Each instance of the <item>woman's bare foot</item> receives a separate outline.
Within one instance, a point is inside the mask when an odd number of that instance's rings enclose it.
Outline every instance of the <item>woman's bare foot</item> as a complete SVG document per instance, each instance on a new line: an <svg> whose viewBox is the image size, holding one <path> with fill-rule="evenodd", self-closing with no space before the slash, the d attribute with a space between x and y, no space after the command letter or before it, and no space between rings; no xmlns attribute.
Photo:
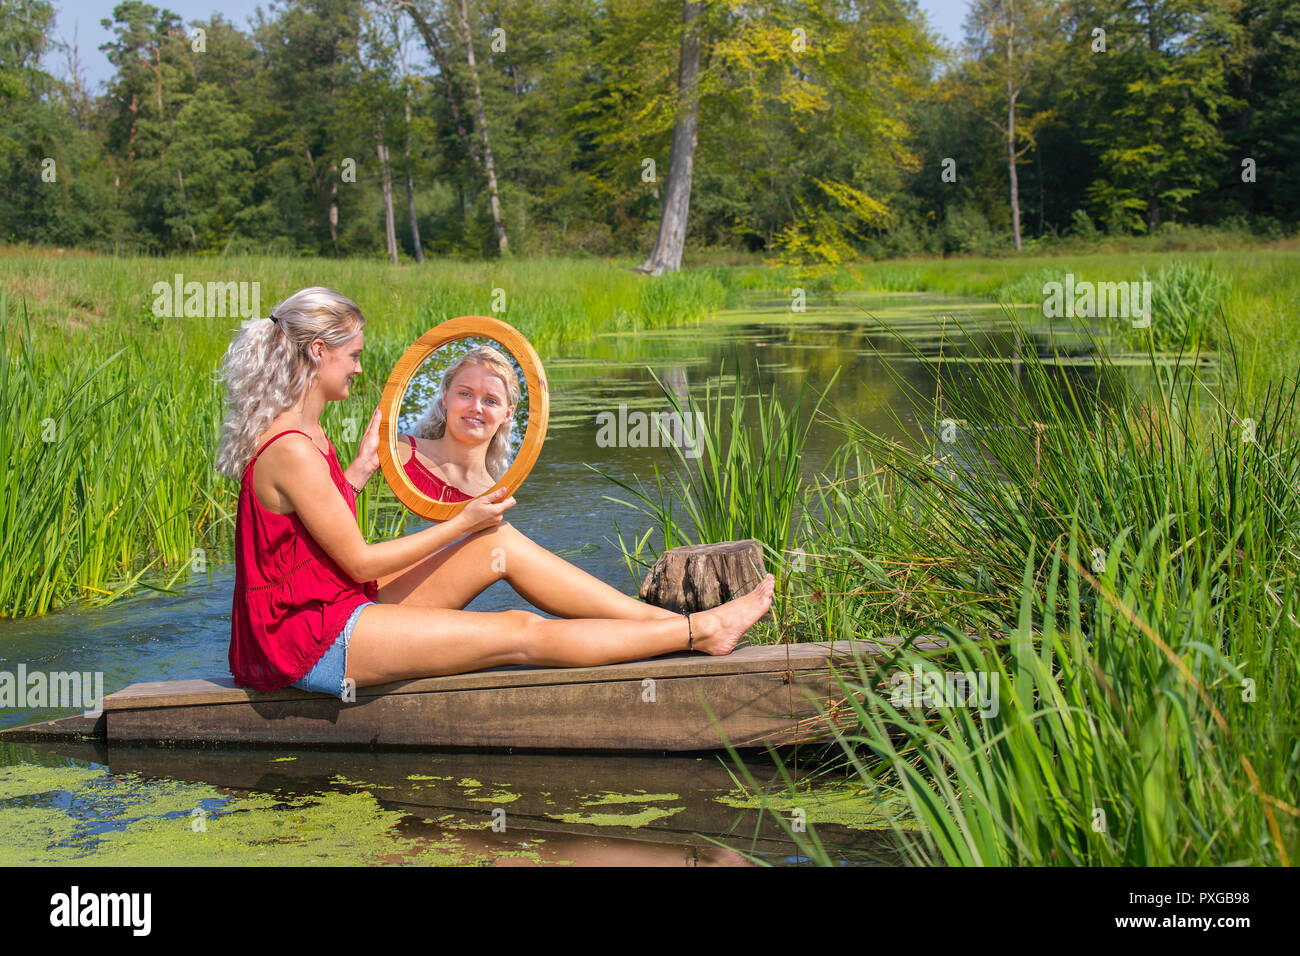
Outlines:
<svg viewBox="0 0 1300 956"><path fill-rule="evenodd" d="M774 577L769 573L757 586L747 593L715 608L691 614L690 622L694 637L694 649L715 656L729 654L735 647L742 635L767 612L771 604L774 591Z"/></svg>

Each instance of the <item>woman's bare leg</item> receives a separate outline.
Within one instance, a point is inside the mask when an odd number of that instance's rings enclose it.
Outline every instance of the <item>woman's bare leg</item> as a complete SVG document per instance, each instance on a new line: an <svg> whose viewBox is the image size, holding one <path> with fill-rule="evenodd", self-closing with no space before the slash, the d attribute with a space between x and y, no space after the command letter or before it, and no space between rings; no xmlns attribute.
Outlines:
<svg viewBox="0 0 1300 956"><path fill-rule="evenodd" d="M647 658L688 649L688 625L684 614L655 620L604 619L548 620L528 611L474 612L419 605L382 603L366 607L357 619L349 644L347 674L359 687L418 677L462 673L503 665L592 666ZM769 609L775 584L770 574L747 594L710 610L692 613L689 623L695 649L714 655L730 653L741 636Z"/></svg>
<svg viewBox="0 0 1300 956"><path fill-rule="evenodd" d="M504 578L526 600L544 612L560 617L644 620L681 619L681 614L631 598L531 540L506 521L496 528L466 536L398 574L379 579L381 604L408 604L455 609L463 608L487 587Z"/></svg>

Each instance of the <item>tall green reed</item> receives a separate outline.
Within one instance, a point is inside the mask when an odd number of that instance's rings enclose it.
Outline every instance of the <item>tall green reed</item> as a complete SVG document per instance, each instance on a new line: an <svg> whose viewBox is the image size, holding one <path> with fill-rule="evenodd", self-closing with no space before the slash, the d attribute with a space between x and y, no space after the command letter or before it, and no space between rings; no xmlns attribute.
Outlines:
<svg viewBox="0 0 1300 956"><path fill-rule="evenodd" d="M149 572L172 574L191 563L204 565L223 516L220 493L211 470L211 419L200 412L215 394L211 382L180 373L163 379L146 374L148 363L129 346L61 355L36 350L30 317L24 314L21 328L12 323L7 301L0 297L0 398L11 411L0 434L0 449L9 464L4 476L2 524L6 545L0 585L0 614L15 615L41 613L73 600L112 598L144 580Z"/></svg>
<svg viewBox="0 0 1300 956"><path fill-rule="evenodd" d="M1290 863L1300 848L1295 803L1294 688L1295 644L1279 648L1252 622L1243 635L1259 653L1232 658L1215 646L1210 582L1179 587L1158 560L1158 528L1133 550L1134 571L1113 568L1096 578L1083 565L1075 538L1053 551L1043 594L1037 594L1033 559L1027 561L1018 623L997 640L977 641L942 624L951 647L943 659L905 649L888 662L839 675L839 694L857 727L835 735L846 766L865 789L864 797L887 809L899 859L918 865L1209 865ZM832 862L814 838L790 831L804 853L820 863ZM1176 607L1162 606L1151 585L1152 575L1178 595ZM991 708L968 691L983 678L994 691ZM1102 597L1091 613L1084 610L1080 594L1091 589ZM789 780L789 801L798 802L798 786ZM1285 600L1294 609L1298 593L1292 585ZM918 671L935 683L911 684ZM1058 630L1058 615L1070 623Z"/></svg>
<svg viewBox="0 0 1300 956"><path fill-rule="evenodd" d="M805 421L800 421L809 383L803 382L790 410L785 407L773 386L770 396L756 395L756 419L746 419L747 400L740 376L735 374L730 397L708 382L702 410L689 390L684 397L654 376L672 410L669 421L690 423L684 428L685 442L678 442L668 423L658 416L653 419L664 444L672 448L676 457L675 484L666 488L666 477L655 464L653 497L592 465L587 466L634 496L636 501L612 499L649 517L661 533L665 550L684 545L751 539L761 542L766 558L777 571L778 587L788 565L797 564L803 556L790 548L795 510L804 498L802 454L813 419L838 376L838 369L822 390ZM646 569L653 563L640 557L648 531L631 551L618 535L625 562L636 577L635 565ZM684 513L680 519L673 511L676 503ZM700 451L698 456L691 455L691 442ZM726 380L720 368L719 381Z"/></svg>
<svg viewBox="0 0 1300 956"><path fill-rule="evenodd" d="M1034 350L1024 353L1019 380L1005 363L975 362L962 392L916 414L962 424L972 446L963 450L937 427L910 444L884 441L847 421L835 479L824 482L821 524L811 512L804 528L813 560L799 582L810 598L801 611L815 637L940 633L951 643L942 661L904 647L894 658L841 675L841 712L850 711L856 728L836 735L846 765L874 799L896 808L897 852L913 863L1123 865L1290 863L1300 851L1300 755L1294 731L1300 719L1300 587L1296 582L1300 465L1294 438L1296 386L1270 389L1248 414L1201 381L1194 365L1174 365L1140 390L1098 349L1091 377L1065 378ZM997 712L978 715L967 700L898 698L898 675L922 671L982 675L999 691ZM809 855L826 862L816 845L806 840Z"/></svg>

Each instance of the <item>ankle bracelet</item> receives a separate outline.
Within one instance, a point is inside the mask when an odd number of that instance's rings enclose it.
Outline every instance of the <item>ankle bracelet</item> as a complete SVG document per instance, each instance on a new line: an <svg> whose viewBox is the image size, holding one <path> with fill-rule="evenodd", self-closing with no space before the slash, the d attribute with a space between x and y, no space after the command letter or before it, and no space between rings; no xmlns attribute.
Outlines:
<svg viewBox="0 0 1300 956"><path fill-rule="evenodd" d="M693 634L690 622L690 614L686 612L686 617L688 625L688 650L693 650Z"/></svg>

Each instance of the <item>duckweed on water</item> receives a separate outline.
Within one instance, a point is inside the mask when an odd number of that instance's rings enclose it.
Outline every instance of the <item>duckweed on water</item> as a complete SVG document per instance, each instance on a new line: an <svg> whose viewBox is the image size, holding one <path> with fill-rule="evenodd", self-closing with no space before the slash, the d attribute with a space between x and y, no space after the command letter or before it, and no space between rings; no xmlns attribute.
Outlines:
<svg viewBox="0 0 1300 956"><path fill-rule="evenodd" d="M548 814L549 818L562 822L604 826L638 828L681 812L685 807L668 808L645 805L639 812L619 814L615 813L591 813L575 812L559 814L554 813ZM607 791L598 796L580 802L582 807L594 807L615 805L644 804L680 800L680 796L674 793L650 794L642 791L628 794L622 794Z"/></svg>
<svg viewBox="0 0 1300 956"><path fill-rule="evenodd" d="M860 788L822 786L792 795L785 793L772 793L765 796L736 791L715 796L715 802L735 809L752 810L760 809L790 819L796 809L803 810L805 822L813 824L833 824L856 830L882 830L890 827L889 814L874 798ZM907 830L910 824L900 821L900 826Z"/></svg>
<svg viewBox="0 0 1300 956"><path fill-rule="evenodd" d="M520 795L504 791L496 791L487 795L467 798L473 802L508 803L520 799Z"/></svg>
<svg viewBox="0 0 1300 956"><path fill-rule="evenodd" d="M581 805L585 807L604 805L628 803L644 803L680 800L679 794L648 794L639 792L635 794L628 794L606 793L598 799L583 801Z"/></svg>
<svg viewBox="0 0 1300 956"><path fill-rule="evenodd" d="M210 786L171 781L143 780L135 775L112 776L100 770L77 767L44 767L26 764L0 767L0 798L8 803L0 814L0 865L65 864L110 865L371 865L387 863L416 863L424 865L460 865L477 862L453 834L435 830L426 838L398 837L393 833L406 814L382 808L368 792L332 793L283 800L268 796L229 796Z"/></svg>
<svg viewBox="0 0 1300 956"><path fill-rule="evenodd" d="M0 800L8 800L12 798L36 795L56 789L64 789L45 779L44 771L53 769L59 773L59 782L82 786L88 785L93 781L101 779L104 775L102 771L86 767L74 767L48 768L29 765L0 767Z"/></svg>
<svg viewBox="0 0 1300 956"><path fill-rule="evenodd" d="M547 814L550 818L560 822L604 826L639 828L682 811L684 807L665 808L657 807L647 807L638 813L632 814L585 814L578 812L559 814Z"/></svg>
<svg viewBox="0 0 1300 956"><path fill-rule="evenodd" d="M379 784L367 781L355 780L349 778L340 773L334 775L331 779L331 784L355 787L368 790L392 790L396 789L395 785L385 784Z"/></svg>

